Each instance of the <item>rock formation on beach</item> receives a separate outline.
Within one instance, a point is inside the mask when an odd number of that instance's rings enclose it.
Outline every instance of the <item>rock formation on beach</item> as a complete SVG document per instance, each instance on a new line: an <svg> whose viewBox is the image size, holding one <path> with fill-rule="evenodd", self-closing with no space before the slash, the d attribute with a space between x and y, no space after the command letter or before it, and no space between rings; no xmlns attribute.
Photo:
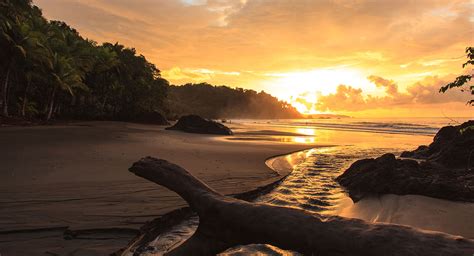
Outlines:
<svg viewBox="0 0 474 256"><path fill-rule="evenodd" d="M190 133L208 134L227 135L232 135L233 133L230 128L220 123L210 120L208 120L196 115L188 115L180 118L176 124L170 127L165 128L168 130L178 130Z"/></svg>
<svg viewBox="0 0 474 256"><path fill-rule="evenodd" d="M356 161L341 175L336 179L342 186L346 187L351 197L355 202L368 195L389 194L403 195L408 194L415 194L451 200L474 202L474 173L472 169L474 146L474 121L470 121L461 125L443 127L436 135L433 142L428 146L420 146L416 150L403 152L401 156L420 159L423 161L418 161L410 159L398 159L392 154L386 154L375 159L364 159Z"/></svg>
<svg viewBox="0 0 474 256"><path fill-rule="evenodd" d="M401 154L401 157L404 157L420 159L424 159L438 163L450 168L472 168L474 160L474 120L469 121L457 126L446 126L440 129L434 138L433 142L428 146L421 146L413 151L406 151Z"/></svg>
<svg viewBox="0 0 474 256"><path fill-rule="evenodd" d="M336 180L349 191L350 196L355 202L368 195L375 194L396 194L400 195L415 194L450 200L474 202L474 172L464 169L450 169L431 161L426 161L419 163L417 161L408 159L396 159L395 155L391 154L386 154L375 159L367 159L359 160L354 163L340 176Z"/></svg>

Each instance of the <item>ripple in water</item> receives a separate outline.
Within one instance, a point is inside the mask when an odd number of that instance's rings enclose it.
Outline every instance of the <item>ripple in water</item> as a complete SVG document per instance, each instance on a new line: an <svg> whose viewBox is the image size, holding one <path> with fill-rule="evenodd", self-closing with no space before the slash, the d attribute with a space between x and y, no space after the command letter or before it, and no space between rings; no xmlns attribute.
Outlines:
<svg viewBox="0 0 474 256"><path fill-rule="evenodd" d="M332 147L311 149L307 151L307 157L304 162L296 166L289 176L271 192L256 199L255 202L296 208L324 215L332 215L337 214L337 209L347 197L344 190L335 180L348 166L356 160L363 158L375 157L386 152L395 152L397 149L365 148L346 146L344 147ZM150 243L149 251L142 253L142 255L161 255L180 244L190 237L196 231L199 221L197 216L182 222L171 230L158 236L154 241ZM230 249L220 254L225 256L248 255L300 255L299 253L283 250L270 245L255 244L251 245L239 246Z"/></svg>

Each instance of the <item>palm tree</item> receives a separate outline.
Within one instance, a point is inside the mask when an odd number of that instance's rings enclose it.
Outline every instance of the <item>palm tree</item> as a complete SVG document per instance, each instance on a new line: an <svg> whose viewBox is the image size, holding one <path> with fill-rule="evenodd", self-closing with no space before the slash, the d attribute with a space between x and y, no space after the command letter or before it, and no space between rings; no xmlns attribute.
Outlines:
<svg viewBox="0 0 474 256"><path fill-rule="evenodd" d="M29 26L24 21L31 11L31 0L4 0L0 5L0 47L2 50L0 53L2 67L5 73L5 77L2 88L2 113L4 116L8 116L8 95L10 78L15 64L25 59L27 51L26 46L28 39Z"/></svg>
<svg viewBox="0 0 474 256"><path fill-rule="evenodd" d="M32 28L28 33L26 58L23 64L23 69L24 79L26 83L24 88L20 113L22 117L26 117L26 108L28 101L28 96L29 90L34 80L40 80L42 74L39 72L44 64L48 63L50 55L48 49L44 46L47 42L47 38L45 32L48 28L48 22L41 16L41 12L37 10L39 12L37 15L33 15L30 20L30 25Z"/></svg>
<svg viewBox="0 0 474 256"><path fill-rule="evenodd" d="M2 112L4 116L8 116L8 93L10 77L11 73L14 68L14 65L20 62L26 58L26 49L25 45L27 42L28 37L23 34L21 30L22 30L18 24L13 24L8 20L2 20L0 27L0 38L3 56L5 63L3 63L6 70L5 75L5 79L3 84L2 93L3 98L2 99L3 105Z"/></svg>
<svg viewBox="0 0 474 256"><path fill-rule="evenodd" d="M57 53L53 53L52 56L49 68L49 75L51 79L52 88L47 109L47 115L46 120L50 120L52 117L56 97L58 89L65 91L71 95L74 95L74 88L79 88L87 91L87 86L83 83L83 79L78 71L72 66L73 59L61 56Z"/></svg>

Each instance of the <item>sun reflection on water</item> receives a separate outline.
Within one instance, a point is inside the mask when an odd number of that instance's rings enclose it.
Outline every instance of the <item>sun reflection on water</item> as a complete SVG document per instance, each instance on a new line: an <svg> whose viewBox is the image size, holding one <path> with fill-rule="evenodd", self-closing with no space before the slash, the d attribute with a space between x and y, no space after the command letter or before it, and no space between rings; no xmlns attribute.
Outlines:
<svg viewBox="0 0 474 256"><path fill-rule="evenodd" d="M316 140L315 137L293 137L293 142L305 144L315 143Z"/></svg>
<svg viewBox="0 0 474 256"><path fill-rule="evenodd" d="M316 129L312 128L297 128L295 129L296 133L307 135L314 136L316 133Z"/></svg>

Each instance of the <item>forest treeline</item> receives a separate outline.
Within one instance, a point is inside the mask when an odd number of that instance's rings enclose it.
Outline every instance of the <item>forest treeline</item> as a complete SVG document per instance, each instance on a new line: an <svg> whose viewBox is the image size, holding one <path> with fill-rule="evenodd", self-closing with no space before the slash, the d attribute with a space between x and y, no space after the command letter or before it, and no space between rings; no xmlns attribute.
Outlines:
<svg viewBox="0 0 474 256"><path fill-rule="evenodd" d="M160 74L160 70L142 55L137 54L136 50L117 43L99 43L82 37L78 31L61 21L49 21L43 17L41 10L29 0L1 0L0 5L0 67L1 95L0 102L2 115L49 120L53 118L91 119L112 120L132 120L141 115L157 111L170 117L177 117L184 114L197 114L210 118L242 117L253 118L268 118L299 117L299 113L291 106L264 92L258 93L252 90L234 89L223 86L212 86L207 84L176 86L171 86Z"/></svg>
<svg viewBox="0 0 474 256"><path fill-rule="evenodd" d="M226 86L215 86L205 83L199 84L187 84L179 86L170 86L168 92L167 105L171 112L178 116L192 113L211 118L218 118L222 117L231 118L291 118L300 117L300 113L291 105L272 96L262 91L257 93L256 91L239 88L232 89Z"/></svg>

